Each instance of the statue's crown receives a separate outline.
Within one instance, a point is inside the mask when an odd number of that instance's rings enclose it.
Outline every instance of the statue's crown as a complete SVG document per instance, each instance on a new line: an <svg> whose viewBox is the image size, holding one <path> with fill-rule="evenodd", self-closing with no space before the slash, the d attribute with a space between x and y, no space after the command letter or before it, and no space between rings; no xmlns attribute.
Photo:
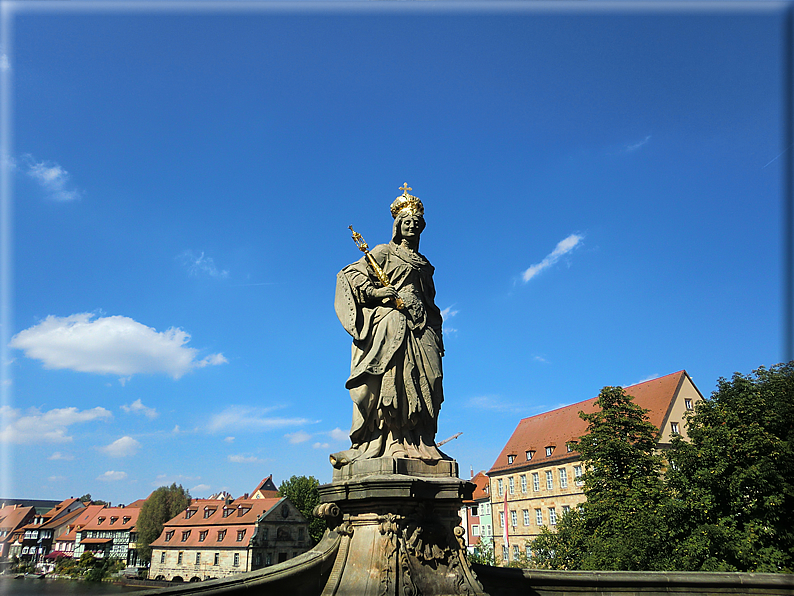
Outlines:
<svg viewBox="0 0 794 596"><path fill-rule="evenodd" d="M408 193L412 188L407 186L407 183L403 183L405 184L399 189L403 191L403 194L395 199L391 206L391 215L396 219L401 212L407 212L411 215L423 216L424 212L423 204L419 198Z"/></svg>

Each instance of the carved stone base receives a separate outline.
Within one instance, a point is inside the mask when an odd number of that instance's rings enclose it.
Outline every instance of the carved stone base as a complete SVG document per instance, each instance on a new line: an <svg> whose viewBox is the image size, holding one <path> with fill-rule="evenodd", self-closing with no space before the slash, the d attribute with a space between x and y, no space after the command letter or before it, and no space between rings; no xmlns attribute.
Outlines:
<svg viewBox="0 0 794 596"><path fill-rule="evenodd" d="M456 594L480 595L485 593L467 562L459 511L463 499L471 498L474 484L457 478L457 463L448 461L430 465L419 461L390 458L380 458L354 463L334 472L334 482L320 487L321 503L316 512L327 519L330 532L335 532L342 537L336 559L322 596L444 596Z"/></svg>

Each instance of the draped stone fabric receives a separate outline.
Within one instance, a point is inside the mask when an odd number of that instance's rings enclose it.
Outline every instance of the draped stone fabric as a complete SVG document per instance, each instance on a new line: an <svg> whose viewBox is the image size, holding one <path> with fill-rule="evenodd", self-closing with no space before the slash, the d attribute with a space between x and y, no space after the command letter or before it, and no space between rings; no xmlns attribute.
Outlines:
<svg viewBox="0 0 794 596"><path fill-rule="evenodd" d="M421 254L400 243L397 217L393 242L376 246L370 253L390 280L405 305L403 309L397 309L393 302L372 297L372 291L382 286L364 257L343 269L337 276L335 308L341 323L353 338L350 376L346 383L354 403L353 420L350 436L353 448L330 456L333 464L339 467L358 459L385 456L416 458L428 461L447 459L435 446L438 412L443 400L442 377L442 318L439 308L435 305L434 268Z"/></svg>

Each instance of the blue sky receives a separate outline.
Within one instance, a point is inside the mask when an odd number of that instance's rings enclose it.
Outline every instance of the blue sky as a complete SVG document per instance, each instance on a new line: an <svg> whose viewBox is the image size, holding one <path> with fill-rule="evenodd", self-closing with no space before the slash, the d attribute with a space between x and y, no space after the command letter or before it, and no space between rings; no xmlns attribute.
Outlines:
<svg viewBox="0 0 794 596"><path fill-rule="evenodd" d="M703 394L712 392L718 378L783 361L781 196L784 164L781 76L783 4L705 4L694 10L678 4L432 3L358 3L128 4L22 4L5 13L2 75L6 84L6 255L5 284L14 301L5 305L2 441L5 465L3 496L57 499L86 493L121 504L148 495L155 487L177 481L200 497L224 489L238 496L272 473L277 484L296 473L331 481L328 454L347 447L352 405L345 389L351 342L332 310L335 274L359 255L346 226L352 225L372 246L390 239L390 204L406 181L425 204L427 226L419 248L436 267L437 304L445 311L445 397L437 440L464 433L444 447L460 464L462 474L489 468L521 418L595 396L604 385L627 385L686 368Z"/></svg>

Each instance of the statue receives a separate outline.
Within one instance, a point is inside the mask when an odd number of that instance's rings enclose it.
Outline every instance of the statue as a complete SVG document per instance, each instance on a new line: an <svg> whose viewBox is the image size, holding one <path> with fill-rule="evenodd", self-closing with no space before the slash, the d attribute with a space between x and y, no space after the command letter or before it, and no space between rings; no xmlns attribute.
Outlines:
<svg viewBox="0 0 794 596"><path fill-rule="evenodd" d="M365 254L360 260L344 268L337 276L335 307L337 315L344 328L353 338L351 372L346 384L354 404L351 434L352 449L330 455L331 463L338 468L357 460L386 456L422 460L429 463L451 459L436 448L435 439L439 410L443 400L442 371L443 342L441 313L434 301L433 265L418 251L420 236L425 227L423 204L418 198L407 193L411 188L405 184L399 189L404 192L390 205L394 221L391 242L374 247L370 253L360 235L353 232L354 239Z"/></svg>

